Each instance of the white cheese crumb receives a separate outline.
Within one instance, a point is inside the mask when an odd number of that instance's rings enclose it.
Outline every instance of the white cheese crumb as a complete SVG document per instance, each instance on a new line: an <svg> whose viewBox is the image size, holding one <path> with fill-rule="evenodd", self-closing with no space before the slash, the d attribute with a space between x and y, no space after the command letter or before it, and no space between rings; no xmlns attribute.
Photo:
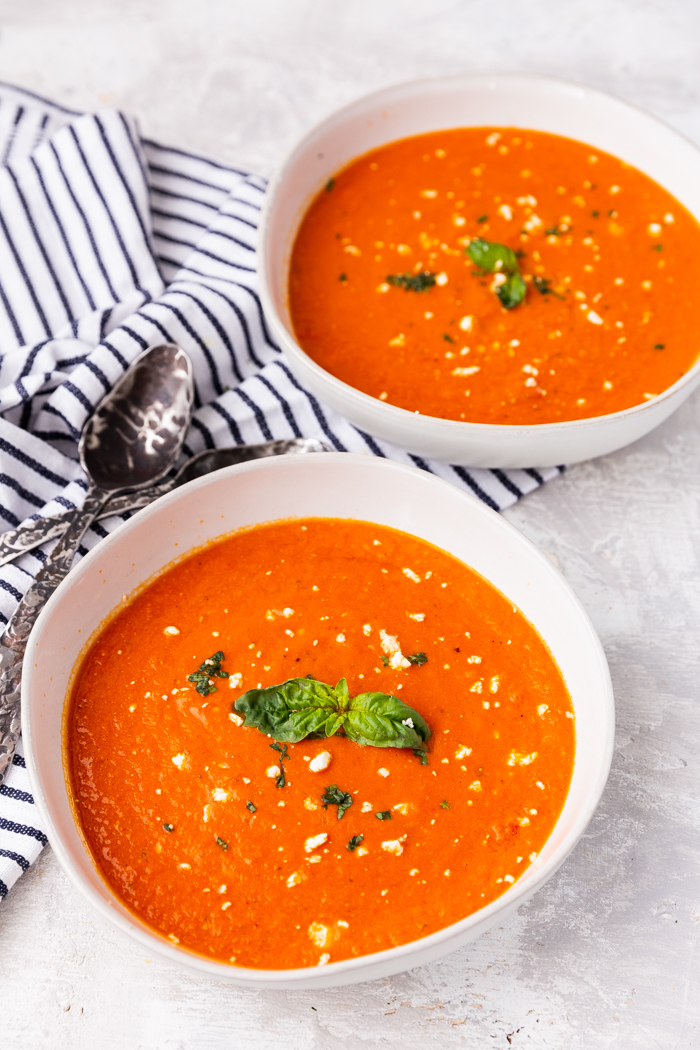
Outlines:
<svg viewBox="0 0 700 1050"><path fill-rule="evenodd" d="M529 858L530 862L534 862L536 859L538 855L536 852L532 852L529 856Z"/></svg>
<svg viewBox="0 0 700 1050"><path fill-rule="evenodd" d="M222 905L221 910L224 911L231 907L231 902L226 901Z"/></svg>
<svg viewBox="0 0 700 1050"><path fill-rule="evenodd" d="M328 943L330 930L326 926L318 922L312 922L309 926L307 932L310 939L320 948L326 947Z"/></svg>
<svg viewBox="0 0 700 1050"><path fill-rule="evenodd" d="M292 630L288 629L286 629L285 632L285 634L291 637L295 636L294 635L294 633Z"/></svg>
<svg viewBox="0 0 700 1050"><path fill-rule="evenodd" d="M669 212L664 215L664 222L667 224L673 224L675 220L673 214Z"/></svg>
<svg viewBox="0 0 700 1050"><path fill-rule="evenodd" d="M516 764L523 765L528 765L532 763L537 756L538 753L536 751L530 754L515 752L517 751L512 751L507 762L508 766L515 766Z"/></svg>
<svg viewBox="0 0 700 1050"><path fill-rule="evenodd" d="M658 223L653 222L648 225L648 233L652 236L659 236L662 231L662 226Z"/></svg>
<svg viewBox="0 0 700 1050"><path fill-rule="evenodd" d="M471 692L481 693L483 684L482 680L477 680L470 688Z"/></svg>
<svg viewBox="0 0 700 1050"><path fill-rule="evenodd" d="M480 664L482 661L482 657L475 655L471 655L467 660L468 663L473 664Z"/></svg>
<svg viewBox="0 0 700 1050"><path fill-rule="evenodd" d="M529 377L525 382L525 386L531 388L537 386L537 382L535 378L533 377Z"/></svg>
<svg viewBox="0 0 700 1050"><path fill-rule="evenodd" d="M172 762L178 767L176 768L182 769L184 764L186 760L186 753L181 753L172 757Z"/></svg>
<svg viewBox="0 0 700 1050"><path fill-rule="evenodd" d="M537 706L538 715L542 718L548 709L548 704L541 704Z"/></svg>
<svg viewBox="0 0 700 1050"><path fill-rule="evenodd" d="M385 778L389 776L389 772L386 768L382 767L378 769L378 774L383 777Z"/></svg>
<svg viewBox="0 0 700 1050"><path fill-rule="evenodd" d="M588 321L596 325L603 325L603 320L595 311L591 310L586 314Z"/></svg>
<svg viewBox="0 0 700 1050"><path fill-rule="evenodd" d="M474 375L480 371L480 366L471 366L466 368L462 367L458 367L452 370L452 375L457 377Z"/></svg>
<svg viewBox="0 0 700 1050"><path fill-rule="evenodd" d="M130 705L129 710L132 714L136 709L136 705Z"/></svg>
<svg viewBox="0 0 700 1050"><path fill-rule="evenodd" d="M287 888L291 888L294 886L299 884L302 880L301 875L297 872L293 872L286 881Z"/></svg>
<svg viewBox="0 0 700 1050"><path fill-rule="evenodd" d="M242 674L239 672L232 674L229 678L229 688L237 688L241 685L242 679Z"/></svg>
<svg viewBox="0 0 700 1050"><path fill-rule="evenodd" d="M363 856L367 855L369 851L368 848L364 846L360 846L355 852L357 857L358 856Z"/></svg>
<svg viewBox="0 0 700 1050"><path fill-rule="evenodd" d="M368 802L364 802L362 805L361 810L362 813L371 812L372 810L372 804Z"/></svg>
<svg viewBox="0 0 700 1050"><path fill-rule="evenodd" d="M500 215L509 222L513 218L513 213L511 207L506 204L502 204L497 210Z"/></svg>
<svg viewBox="0 0 700 1050"><path fill-rule="evenodd" d="M182 863L179 863L178 867L183 870L190 870L191 867L189 863L184 862L180 862Z"/></svg>
<svg viewBox="0 0 700 1050"><path fill-rule="evenodd" d="M410 667L410 662L402 654L399 643L396 637L388 634L384 629L380 629L380 635L382 650L390 657L389 666L394 669L401 667L405 668Z"/></svg>
<svg viewBox="0 0 700 1050"><path fill-rule="evenodd" d="M331 753L327 751L323 751L314 757L310 762L309 769L314 772L319 772L328 768L332 759Z"/></svg>
<svg viewBox="0 0 700 1050"><path fill-rule="evenodd" d="M280 768L276 765L270 765L266 770L266 776L271 779L278 777L280 774Z"/></svg>
<svg viewBox="0 0 700 1050"><path fill-rule="evenodd" d="M317 966L322 966L328 964L330 960L330 955L327 953L325 953L320 956Z"/></svg>
<svg viewBox="0 0 700 1050"><path fill-rule="evenodd" d="M213 799L216 801L227 801L230 796L230 793L224 789L220 788L216 788L213 793Z"/></svg>
<svg viewBox="0 0 700 1050"><path fill-rule="evenodd" d="M451 873L449 868L444 871L444 875L449 877Z"/></svg>
<svg viewBox="0 0 700 1050"><path fill-rule="evenodd" d="M244 718L236 712L229 713L229 718L235 725L240 727L244 722Z"/></svg>
<svg viewBox="0 0 700 1050"><path fill-rule="evenodd" d="M285 607L282 611L282 615L285 617L289 617L293 615L294 613L294 609L287 607Z"/></svg>
<svg viewBox="0 0 700 1050"><path fill-rule="evenodd" d="M518 822L520 826L526 826L530 824L530 820L526 815L525 817L521 817Z"/></svg>
<svg viewBox="0 0 700 1050"><path fill-rule="evenodd" d="M493 693L497 693L499 686L499 680L500 682L499 676L492 676L490 683L490 691Z"/></svg>
<svg viewBox="0 0 700 1050"><path fill-rule="evenodd" d="M565 712L567 718L572 719L574 718L574 716L572 712L567 711L566 714Z"/></svg>
<svg viewBox="0 0 700 1050"><path fill-rule="evenodd" d="M512 884L515 881L513 876L512 876L508 874L504 876L504 881Z"/></svg>
<svg viewBox="0 0 700 1050"><path fill-rule="evenodd" d="M344 643L346 639L345 635L343 633L339 633L336 637L336 641L339 643Z"/></svg>
<svg viewBox="0 0 700 1050"><path fill-rule="evenodd" d="M479 780L476 780L469 785L469 790L477 792L482 790L481 784Z"/></svg>
<svg viewBox="0 0 700 1050"><path fill-rule="evenodd" d="M455 759L460 760L472 754L472 749L465 746L461 745L455 753Z"/></svg>
<svg viewBox="0 0 700 1050"><path fill-rule="evenodd" d="M164 629L163 634L172 636L177 635L180 633L178 628L174 626L168 626Z"/></svg>
<svg viewBox="0 0 700 1050"><path fill-rule="evenodd" d="M425 613L407 613L408 617L418 622L423 622L425 618Z"/></svg>
<svg viewBox="0 0 700 1050"><path fill-rule="evenodd" d="M371 625L367 624L366 624L364 625L363 626L363 632L365 636L369 636L371 633L372 629Z"/></svg>
<svg viewBox="0 0 700 1050"><path fill-rule="evenodd" d="M448 276L445 272L441 272L437 274L435 281L438 286L445 286L448 282Z"/></svg>
<svg viewBox="0 0 700 1050"><path fill-rule="evenodd" d="M245 784L249 784L250 783L250 779L245 777L242 777L242 779Z"/></svg>
<svg viewBox="0 0 700 1050"><path fill-rule="evenodd" d="M308 797L304 801L304 808L310 811L318 810L318 804L314 800Z"/></svg>
<svg viewBox="0 0 700 1050"><path fill-rule="evenodd" d="M179 942L179 938L173 934L169 934L168 937L173 943L178 944Z"/></svg>
<svg viewBox="0 0 700 1050"><path fill-rule="evenodd" d="M381 848L385 851L397 856L400 856L403 852L403 846L400 840L386 840L381 843Z"/></svg>
<svg viewBox="0 0 700 1050"><path fill-rule="evenodd" d="M419 873L419 869L415 868L414 868L408 873L412 876L414 876Z"/></svg>
<svg viewBox="0 0 700 1050"><path fill-rule="evenodd" d="M418 575L409 568L402 568L402 573L412 580L417 583L420 582L420 576Z"/></svg>
<svg viewBox="0 0 700 1050"><path fill-rule="evenodd" d="M310 863L320 863L322 859L321 855L317 854L315 854L309 858L308 861Z"/></svg>
<svg viewBox="0 0 700 1050"><path fill-rule="evenodd" d="M472 331L473 328L474 318L472 315L467 315L462 317L459 323L460 329L464 331Z"/></svg>
<svg viewBox="0 0 700 1050"><path fill-rule="evenodd" d="M530 232L538 228L543 225L542 220L535 214L534 214L528 218L523 225L524 229Z"/></svg>
<svg viewBox="0 0 700 1050"><path fill-rule="evenodd" d="M203 811L203 822L208 822L210 813L210 804L205 804Z"/></svg>
<svg viewBox="0 0 700 1050"><path fill-rule="evenodd" d="M317 848L325 843L328 838L328 834L324 832L314 836L310 837L305 840L304 848L306 853L310 853Z"/></svg>
<svg viewBox="0 0 700 1050"><path fill-rule="evenodd" d="M393 806L393 810L400 812L403 815L407 815L409 810L408 804L404 803L400 803Z"/></svg>
<svg viewBox="0 0 700 1050"><path fill-rule="evenodd" d="M542 782L538 781L537 780L536 785L539 789L544 790L544 785Z"/></svg>

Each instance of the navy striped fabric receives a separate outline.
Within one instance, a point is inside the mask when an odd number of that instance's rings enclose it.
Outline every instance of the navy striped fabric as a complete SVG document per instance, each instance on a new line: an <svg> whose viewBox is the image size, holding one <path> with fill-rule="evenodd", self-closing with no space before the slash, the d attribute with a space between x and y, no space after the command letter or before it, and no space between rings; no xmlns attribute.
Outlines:
<svg viewBox="0 0 700 1050"><path fill-rule="evenodd" d="M303 389L270 335L257 294L256 235L265 189L264 178L188 152L141 139L134 120L112 109L88 116L66 110L22 90L0 86L0 531L32 517L81 504L87 486L77 461L77 440L88 416L136 355L151 344L168 340L182 345L193 360L196 382L196 410L185 448L186 456L206 448L296 436L319 437L338 450L369 453L416 464L479 496L494 509L504 508L557 474L558 470L474 470L421 460L362 433ZM37 819L20 748L0 794L0 900L48 841ZM0 621L5 623L47 555L41 548L0 569ZM121 522L117 517L95 524L84 537L81 555Z"/></svg>

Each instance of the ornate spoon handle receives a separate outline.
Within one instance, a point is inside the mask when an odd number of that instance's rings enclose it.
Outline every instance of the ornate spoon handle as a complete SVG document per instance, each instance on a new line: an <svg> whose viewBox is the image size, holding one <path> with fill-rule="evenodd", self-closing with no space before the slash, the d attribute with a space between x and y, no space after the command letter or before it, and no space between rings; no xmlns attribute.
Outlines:
<svg viewBox="0 0 700 1050"><path fill-rule="evenodd" d="M94 519L109 496L109 492L91 487L82 510L70 512L73 516L60 540L24 596L7 624L0 646L0 785L4 780L11 762L20 731L20 696L22 665L28 638L42 608L70 570L75 552L85 531Z"/></svg>

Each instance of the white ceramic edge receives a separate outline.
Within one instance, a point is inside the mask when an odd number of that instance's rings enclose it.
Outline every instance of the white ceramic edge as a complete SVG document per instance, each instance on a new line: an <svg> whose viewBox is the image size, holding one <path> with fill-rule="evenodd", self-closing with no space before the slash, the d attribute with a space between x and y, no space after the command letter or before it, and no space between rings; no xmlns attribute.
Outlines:
<svg viewBox="0 0 700 1050"><path fill-rule="evenodd" d="M476 73L406 82L376 91L339 109L313 127L295 146L270 182L261 217L259 274L261 302L268 321L303 385L363 430L421 456L460 463L474 467L523 468L570 464L611 452L643 437L670 416L700 384L700 358L678 381L650 401L616 413L586 419L527 426L471 423L421 416L379 400L353 388L322 368L303 351L293 336L291 323L278 308L273 270L279 265L269 247L279 194L297 161L332 129L372 107L393 101L403 96L463 84L465 88L505 81L517 92L517 83L540 84L562 91L575 91L648 123L651 131L691 150L700 164L700 152L692 141L641 108L595 88L555 77L515 73ZM308 194L288 237L288 253L306 209L329 176L339 169L334 163L326 168L320 167L318 180ZM287 258L283 265L286 286ZM536 119L529 126L537 128Z"/></svg>
<svg viewBox="0 0 700 1050"><path fill-rule="evenodd" d="M86 882L64 846L54 822L34 756L31 705L34 674L31 660L25 660L22 685L22 716L26 766L37 810L57 859L72 884L103 918L146 948L178 966L244 987L287 989L309 989L339 986L388 976L432 961L462 946L492 926L498 915L504 917L529 899L556 872L582 836L597 807L606 784L612 760L614 739L614 698L607 662L599 639L587 613L574 591L542 551L496 512L471 495L422 470L392 461L345 453L325 453L322 459L343 464L354 460L366 468L411 473L428 486L447 487L455 497L469 503L472 510L491 519L492 526L514 535L575 608L597 659L598 669L605 683L607 716L601 730L601 749L597 773L591 785L587 806L583 807L551 857L542 863L535 861L512 887L490 904L454 924L427 937L384 951L318 967L276 971L237 968L214 962L185 949L178 948L135 918L114 896L108 901ZM92 564L108 555L111 546L121 541L126 530L132 530L141 522L162 512L182 498L185 489L192 491L250 471L279 469L283 461L272 459L239 464L197 479L154 502L104 539L83 558L58 588L41 613L28 640L27 653L32 651L44 629L44 624L71 585L91 570ZM302 458L293 457L283 460L288 469L303 466ZM83 850L93 869L95 865L83 843ZM308 462L316 457L303 457Z"/></svg>

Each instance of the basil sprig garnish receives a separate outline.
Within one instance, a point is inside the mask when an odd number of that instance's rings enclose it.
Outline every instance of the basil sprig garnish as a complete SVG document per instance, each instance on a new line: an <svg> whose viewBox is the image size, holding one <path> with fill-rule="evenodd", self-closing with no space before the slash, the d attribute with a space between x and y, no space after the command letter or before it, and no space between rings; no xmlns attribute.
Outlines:
<svg viewBox="0 0 700 1050"><path fill-rule="evenodd" d="M244 726L256 728L278 741L296 743L311 735L315 737L330 737L338 733L363 746L411 748L424 765L428 763L425 742L431 737L431 730L420 714L395 696L378 692L369 692L350 697L346 680L342 678L335 687L309 678L293 678L279 685L250 690L240 696L233 705L235 711L245 716Z"/></svg>
<svg viewBox="0 0 700 1050"><path fill-rule="evenodd" d="M519 305L525 297L527 288L520 273L518 257L514 250L502 244L487 241L479 237L472 239L465 250L472 262L481 269L476 274L482 276L487 273L503 274L506 279L495 289L497 297L506 309L511 309Z"/></svg>
<svg viewBox="0 0 700 1050"><path fill-rule="evenodd" d="M217 690L212 680L214 677L225 678L229 678L229 672L221 670L221 664L224 659L224 655L223 651L218 651L209 658L203 661L198 670L187 676L187 680L195 684L196 691L201 695L206 696Z"/></svg>
<svg viewBox="0 0 700 1050"><path fill-rule="evenodd" d="M321 797L322 804L324 809L328 809L329 805L337 805L337 819L341 820L345 812L353 803L352 795L339 789L336 785L331 785L326 787Z"/></svg>
<svg viewBox="0 0 700 1050"><path fill-rule="evenodd" d="M421 271L416 274L408 273L392 275L387 275L386 282L394 286L402 288L407 291L425 291L436 284L436 275L430 271Z"/></svg>

